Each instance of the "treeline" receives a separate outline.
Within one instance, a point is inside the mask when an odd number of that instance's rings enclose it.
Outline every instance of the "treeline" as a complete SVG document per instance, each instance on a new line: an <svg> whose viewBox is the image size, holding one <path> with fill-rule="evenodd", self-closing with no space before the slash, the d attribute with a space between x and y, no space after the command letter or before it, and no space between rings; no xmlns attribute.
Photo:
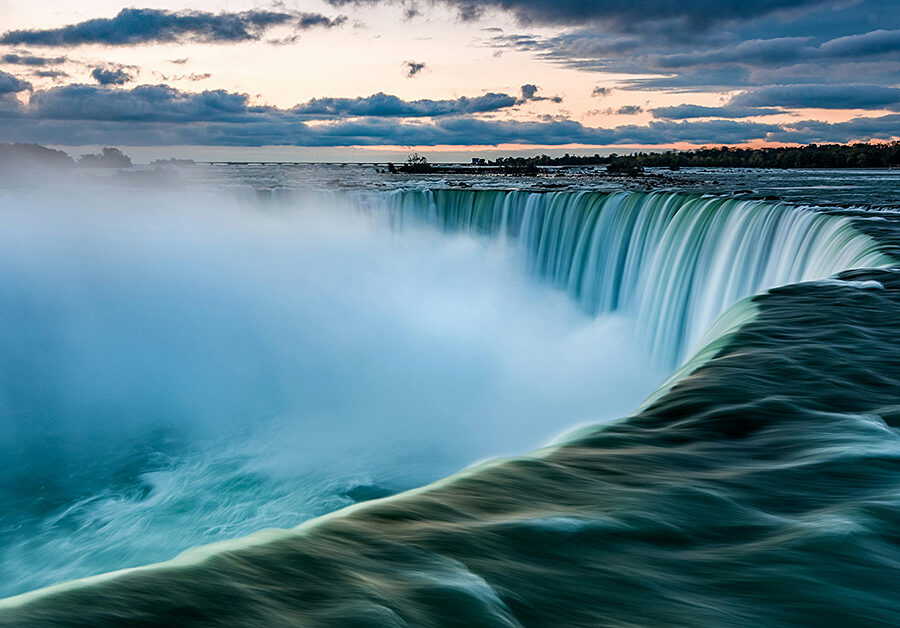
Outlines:
<svg viewBox="0 0 900 628"><path fill-rule="evenodd" d="M64 151L52 149L36 144L12 143L14 144L0 143L0 166L7 165L16 165L33 166L37 165L61 167L66 167L74 164L74 160Z"/></svg>
<svg viewBox="0 0 900 628"><path fill-rule="evenodd" d="M567 154L557 158L544 155L532 157L505 157L488 162L493 166L520 168L543 166L563 166L612 165L619 170L647 167L736 167L759 168L883 168L900 165L900 142L888 143L826 144L812 144L800 147L752 148L717 147L683 151L643 152L622 156L614 153L608 156L592 155L581 156Z"/></svg>
<svg viewBox="0 0 900 628"><path fill-rule="evenodd" d="M860 143L848 145L834 144L815 144L799 147L760 148L756 149L738 148L706 148L688 151L660 153L638 153L627 158L642 166L677 167L687 166L773 168L876 168L900 165L900 142L886 143Z"/></svg>
<svg viewBox="0 0 900 628"><path fill-rule="evenodd" d="M543 166L569 166L602 165L609 164L618 156L614 154L607 156L602 156L598 154L581 156L566 154L560 157L553 157L546 155L527 157L502 157L487 162L488 166L511 168L521 168Z"/></svg>
<svg viewBox="0 0 900 628"><path fill-rule="evenodd" d="M37 144L15 143L0 143L0 167L9 168L21 168L46 167L67 168L75 165L93 168L129 168L133 165L131 159L117 148L109 147L103 147L100 153L83 155L76 161L64 151L48 148Z"/></svg>

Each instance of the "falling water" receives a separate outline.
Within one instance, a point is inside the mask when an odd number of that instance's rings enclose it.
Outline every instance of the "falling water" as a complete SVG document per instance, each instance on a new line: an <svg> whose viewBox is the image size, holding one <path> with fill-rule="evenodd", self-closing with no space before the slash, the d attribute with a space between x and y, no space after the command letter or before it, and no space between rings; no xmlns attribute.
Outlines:
<svg viewBox="0 0 900 628"><path fill-rule="evenodd" d="M63 585L59 597L41 591L2 603L9 625L39 625L43 617L93 617L97 625L139 615L164 623L190 608L209 621L261 623L276 615L309 624L351 618L382 624L445 625L447 617L468 624L508 626L554 616L568 625L601 625L609 613L641 626L680 616L682 625L726 625L723 619L757 620L758 605L741 592L759 590L778 608L780 591L807 588L809 609L824 608L816 596L835 602L841 617L857 616L874 590L874 608L890 613L894 588L878 576L895 555L872 552L857 530L894 530L893 514L874 511L896 494L897 477L885 468L897 437L882 426L896 387L896 312L900 283L890 271L864 270L858 277L794 286L747 299L772 287L891 263L874 239L857 231L850 219L786 204L664 193L408 190L351 194L357 209L388 220L404 242L419 243L409 261L418 271L442 259L453 269L493 254L466 237L462 253L443 251L444 239L424 237L421 225L501 240L534 275L563 290L587 313L634 321L634 334L661 364L682 366L636 415L604 428L581 429L537 456L485 464L423 489L313 520L299 528L193 551L176 561L127 576ZM397 342L367 320L397 286L385 275L368 276L383 254L363 247L359 262L336 274L346 261L320 249L297 259L296 234L272 250L285 226L276 221L240 265L241 295L271 328L288 367L309 339L332 344L320 327L296 328L296 320L347 320L313 301L302 287L340 286L339 293L371 297L347 311L364 314L351 329L373 329L351 344L356 355L371 342L377 355L397 353ZM527 306L545 300L527 289L494 328L475 328L474 350L484 337L506 357L497 372L516 375L524 360L513 350L531 336ZM206 233L212 222L199 224L180 249L197 287L234 266L233 246L223 248ZM131 242L113 258L129 280L116 287L116 303L128 302L135 269L157 268L172 238L164 235L145 251ZM554 374L527 370L503 391L502 408L517 415L502 425L517 432L527 426L525 407L535 410L533 387ZM386 402L383 423L325 417L323 433L343 442L349 433L371 450L387 425L398 427L393 408ZM462 298L489 273L494 273L482 293L492 299L509 291L514 277L479 263L461 278ZM191 299L175 299L179 333L187 320L198 332L209 327L203 292L191 289ZM154 487L122 499L117 493L94 502L152 514L161 493ZM448 315L456 324L463 306L443 298L449 287L441 284L422 320ZM549 389L577 374L596 386L607 372L578 366L568 354L555 361L566 366ZM246 491L227 492L217 484L201 497L232 515L229 498L246 501ZM435 282L428 276L395 299L406 309L421 302ZM385 370L388 401L420 388ZM426 409L399 426L434 434L434 409ZM844 583L831 549L846 547L857 569ZM97 553L80 534L83 527L63 535L83 555ZM489 407L479 402L465 417L485 431ZM296 194L275 192L270 205L297 209ZM222 466L199 459L200 474L222 480ZM16 290L30 295L38 285L28 268ZM843 521L821 523L825 511L848 505ZM478 383L482 355L459 370ZM852 362L862 342L868 361L854 370L836 367ZM286 496L322 486L290 479ZM342 239L351 219L326 212ZM109 271L102 258L96 270L106 299ZM607 367L627 372L627 346ZM315 204L340 206L347 196L328 193ZM358 359L326 352L338 370ZM307 270L274 281L270 268ZM255 216L228 237L240 245ZM163 297L172 289L170 278L153 276ZM157 309L164 300L138 296L141 308ZM859 458L851 472L866 474L848 482L848 452ZM302 443L315 431L303 420L296 426ZM73 267L53 263L53 275L65 280ZM335 379L339 398L358 388ZM577 336L573 345L593 355L598 351ZM254 503L276 505L271 493L263 491ZM452 402L468 396L451 380ZM244 379L232 377L228 393L240 392ZM836 527L847 531L836 545L829 536ZM324 439L323 456L342 452ZM184 498L183 491L162 494L166 501ZM158 538L183 526L155 528ZM323 234L316 230L301 238L319 242ZM45 256L24 257L43 269ZM428 357L428 346L416 346L411 353ZM797 567L772 574L773 563ZM136 233L116 226L112 237ZM204 365L209 351L193 352ZM535 408L541 417L559 410ZM630 326L606 330L626 335ZM421 375L421 364L403 372ZM743 384L735 395L735 372Z"/></svg>
<svg viewBox="0 0 900 628"><path fill-rule="evenodd" d="M419 190L390 193L387 202L394 225L401 228L408 220L425 221L446 230L474 232L515 241L531 271L566 290L591 315L618 311L635 318L639 338L670 368L688 357L716 318L740 299L776 286L825 277L846 269L886 266L890 261L872 239L856 230L849 219L781 203L668 193L600 193L584 191L536 192L515 191Z"/></svg>

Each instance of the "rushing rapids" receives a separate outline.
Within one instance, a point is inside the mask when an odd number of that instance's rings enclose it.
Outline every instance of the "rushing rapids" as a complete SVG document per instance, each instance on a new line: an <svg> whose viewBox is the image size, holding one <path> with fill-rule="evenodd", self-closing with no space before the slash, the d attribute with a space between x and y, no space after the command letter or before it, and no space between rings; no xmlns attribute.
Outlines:
<svg viewBox="0 0 900 628"><path fill-rule="evenodd" d="M900 391L900 279L887 234L897 234L896 222L887 219L876 229L859 229L858 219L773 203L665 194L546 193L442 190L393 192L386 205L396 226L412 220L510 239L535 274L566 290L589 312L624 312L638 319L638 334L671 366L703 347L640 411L624 420L578 431L556 445L522 458L487 463L422 489L358 505L306 523L293 530L264 532L240 541L193 550L172 562L74 582L0 602L0 626L188 625L525 626L537 625L616 626L894 625L900 617L896 564L900 561L900 435L897 431Z"/></svg>

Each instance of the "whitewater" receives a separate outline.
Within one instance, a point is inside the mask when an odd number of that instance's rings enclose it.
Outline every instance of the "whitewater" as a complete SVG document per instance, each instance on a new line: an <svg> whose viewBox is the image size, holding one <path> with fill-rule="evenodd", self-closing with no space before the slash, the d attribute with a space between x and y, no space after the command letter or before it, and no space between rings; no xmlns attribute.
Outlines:
<svg viewBox="0 0 900 628"><path fill-rule="evenodd" d="M3 534L0 625L112 625L134 622L210 625L715 625L805 625L814 620L886 626L900 615L893 598L900 443L895 427L900 386L896 214L715 194L577 189L459 189L426 181L385 190L250 187L232 177L230 186L193 185L135 196L127 186L90 184L59 191L6 190L0 198L3 332Z"/></svg>

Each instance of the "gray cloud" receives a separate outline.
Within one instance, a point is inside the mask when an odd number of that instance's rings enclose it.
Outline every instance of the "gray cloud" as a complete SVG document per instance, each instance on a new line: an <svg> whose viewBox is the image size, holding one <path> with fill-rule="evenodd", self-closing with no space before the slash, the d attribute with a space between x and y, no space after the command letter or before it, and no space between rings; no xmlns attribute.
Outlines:
<svg viewBox="0 0 900 628"><path fill-rule="evenodd" d="M410 61L406 61L404 64L406 69L406 73L407 77L412 78L418 74L426 68L426 64L421 62Z"/></svg>
<svg viewBox="0 0 900 628"><path fill-rule="evenodd" d="M837 0L755 0L751 2L744 2L713 0L694 0L690 2L674 2L670 0L610 0L596 1L574 0L440 0L445 4L455 7L463 20L472 20L481 17L486 9L498 9L510 12L522 23L581 25L587 22L603 22L619 30L629 31L652 22L676 22L686 27L700 27L722 22L751 19L774 13L820 6L837 4ZM400 4L399 0L327 0L332 6L341 7L349 5ZM414 7L419 4L411 0L402 0L403 6Z"/></svg>
<svg viewBox="0 0 900 628"><path fill-rule="evenodd" d="M802 73L827 75L833 67L849 63L858 68L864 63L874 64L866 72L884 70L891 74L896 68L896 56L900 51L900 31L880 31L837 38L818 43L809 35L738 40L730 33L718 34L714 37L696 38L692 43L664 40L648 40L642 36L611 36L604 31L580 30L546 38L518 35L494 36L488 43L499 48L511 48L533 52L544 58L585 70L598 70L631 73L676 73L689 76L693 73L697 85L714 84L723 76L728 77L738 72L747 80L752 80L750 72L756 73L757 81L766 81L766 76L793 66L803 65ZM885 68L884 62L893 63L893 68Z"/></svg>
<svg viewBox="0 0 900 628"><path fill-rule="evenodd" d="M20 65L36 67L41 67L49 65L55 65L63 63L67 61L67 57L45 57L22 53L24 54L11 53L0 56L0 61L7 64L16 65Z"/></svg>
<svg viewBox="0 0 900 628"><path fill-rule="evenodd" d="M351 117L389 118L394 117L436 117L465 115L495 111L517 105L517 99L509 95L495 93L449 100L424 100L405 101L395 96L382 93L362 98L325 98L313 99L289 109L249 105L249 95L216 90L209 90L197 93L185 92L166 85L142 85L129 89L109 89L88 85L67 85L36 92L30 99L29 108L33 116L42 119L110 121L119 122L211 122L248 123L264 117L271 121L277 119L296 124L299 120L322 120Z"/></svg>
<svg viewBox="0 0 900 628"><path fill-rule="evenodd" d="M772 141L793 142L806 144L811 143L845 143L877 139L888 140L897 138L900 133L900 114L891 114L878 117L859 117L845 122L831 123L810 120L802 121L785 126L783 130L771 133L768 139Z"/></svg>
<svg viewBox="0 0 900 628"><path fill-rule="evenodd" d="M60 79L65 78L69 76L66 72L59 70L34 70L33 75L42 78Z"/></svg>
<svg viewBox="0 0 900 628"><path fill-rule="evenodd" d="M155 73L162 81L180 81L185 80L195 82L206 80L212 77L212 73L196 73L184 74L168 75L159 73Z"/></svg>
<svg viewBox="0 0 900 628"><path fill-rule="evenodd" d="M655 69L667 70L687 67L734 64L776 65L807 58L813 55L814 48L809 47L809 37L780 37L771 39L744 41L737 44L708 50L649 56L647 60L649 65Z"/></svg>
<svg viewBox="0 0 900 628"><path fill-rule="evenodd" d="M788 64L844 60L858 62L869 57L882 57L900 53L900 30L878 30L866 33L839 37L815 44L812 36L798 36L751 40L708 50L659 55L649 58L648 62L656 69L674 69L686 67L738 64L757 66L782 66Z"/></svg>
<svg viewBox="0 0 900 628"><path fill-rule="evenodd" d="M634 115L644 112L643 107L636 105L626 105L619 107L615 112L620 115Z"/></svg>
<svg viewBox="0 0 900 628"><path fill-rule="evenodd" d="M277 145L321 146L412 145L530 144L547 145L579 144L594 145L634 144L654 145L685 141L705 143L733 143L761 137L780 128L771 126L721 121L727 124L699 123L655 123L648 126L629 125L612 129L592 129L573 121L527 122L482 120L466 117L453 117L420 122L393 121L389 119L367 118L313 125L288 120L276 115L265 115L243 123L215 122L197 122L175 125L156 122L126 125L104 120L85 122L75 125L63 120L36 120L32 118L0 118L0 133L13 140L73 145L112 143L127 145L230 145L250 146Z"/></svg>
<svg viewBox="0 0 900 628"><path fill-rule="evenodd" d="M650 108L650 113L657 118L680 120L711 117L735 119L759 116L765 116L786 113L783 109L775 107L753 107L734 105L728 105L717 107L704 106L688 104L682 104L677 106Z"/></svg>
<svg viewBox="0 0 900 628"><path fill-rule="evenodd" d="M17 93L31 89L31 84L18 78L11 74L1 71L0 72L0 95Z"/></svg>
<svg viewBox="0 0 900 628"><path fill-rule="evenodd" d="M507 94L491 93L476 97L463 97L451 100L425 100L406 101L395 96L379 92L369 97L349 98L318 98L296 106L290 112L314 118L326 118L359 116L382 117L430 117L469 114L495 111L515 106L517 99Z"/></svg>
<svg viewBox="0 0 900 628"><path fill-rule="evenodd" d="M182 145L299 145L303 146L525 144L552 145L572 144L599 145L635 144L649 146L679 142L729 144L755 140L796 142L815 141L842 141L892 137L900 127L897 115L858 119L838 125L806 120L784 125L722 119L701 121L653 121L646 125L626 125L613 128L592 128L564 118L540 122L477 119L468 114L478 109L508 105L512 96L491 94L476 98L447 101L401 101L382 95L357 99L315 99L288 110L249 104L249 96L219 90L191 93L160 85L126 89L81 85L69 85L35 92L25 107L12 102L0 109L0 133L9 140L72 145L87 144ZM307 124L307 120L320 120L317 124Z"/></svg>
<svg viewBox="0 0 900 628"><path fill-rule="evenodd" d="M561 103L563 99L559 96L548 97L542 96L538 96L537 93L540 89L537 85L531 84L523 84L520 88L521 97L519 103L529 102L550 101L556 103Z"/></svg>
<svg viewBox="0 0 900 628"><path fill-rule="evenodd" d="M900 52L900 29L895 30L877 30L861 34L838 37L828 41L819 46L819 52L824 57L842 57L881 56L893 54Z"/></svg>
<svg viewBox="0 0 900 628"><path fill-rule="evenodd" d="M11 93L0 99L0 133L6 140L71 145L98 144L149 145L233 145L248 146L281 145L319 146L519 144L555 145L580 144L592 146L628 144L650 146L683 142L698 144L734 144L754 140L792 142L817 142L888 139L898 134L900 115L856 119L845 123L832 124L808 120L779 124L723 119L695 120L655 120L646 125L625 125L612 128L594 128L563 118L532 122L478 119L471 114L513 106L518 100L504 93L449 100L404 101L384 93L357 99L324 98L312 100L290 109L252 105L247 95L217 90L189 93L163 85L142 85L129 89L83 85L67 85L34 92L24 107Z"/></svg>
<svg viewBox="0 0 900 628"><path fill-rule="evenodd" d="M11 45L50 46L77 46L87 44L118 45L133 45L145 43L184 41L231 43L259 39L265 31L275 26L286 25L299 29L318 27L330 28L344 23L347 19L342 16L331 18L320 14L254 10L237 13L211 13L199 11L186 11L174 12L162 10L129 8L121 10L114 18L97 18L53 29L13 30L0 36L0 43Z"/></svg>
<svg viewBox="0 0 900 628"><path fill-rule="evenodd" d="M124 67L110 66L106 67L97 67L92 70L91 75L100 85L122 85L133 80L134 77L128 69Z"/></svg>
<svg viewBox="0 0 900 628"><path fill-rule="evenodd" d="M24 106L14 94L32 89L29 82L0 71L0 129L4 134L31 133L34 141L93 140L85 143L129 143L102 137L103 132L138 143L295 144L314 146L497 143L663 144L672 142L737 143L750 140L820 142L892 137L898 134L897 118L884 115L831 124L795 118L790 124L768 124L744 118L791 113L806 107L900 111L900 17L895 0L756 0L751 2L646 0L434 0L457 8L464 19L476 19L489 10L507 11L523 23L573 26L553 35L503 34L498 30L484 30L490 46L528 51L540 59L581 69L642 75L616 84L616 88L677 91L742 92L719 108L689 104L649 109L655 120L644 126L628 125L607 129L586 127L560 116L539 122L485 120L474 117L529 102L562 102L559 96L543 96L536 84L525 84L517 95L491 93L469 98L406 101L384 92L361 98L319 98L288 109L251 105L248 95L218 90L189 93L164 85L141 85L128 90L115 87L130 79L127 68L94 68L95 85L70 85L37 91ZM117 45L189 41L228 43L263 39L274 28L330 28L344 23L346 18L288 11L277 4L275 9L225 13L127 8L113 17L90 20L53 29L12 31L0 36L0 43L40 46ZM40 66L68 60L64 57L39 57L18 49L0 59L11 65L34 67L33 76L41 76ZM397 0L411 17L432 0ZM428 70L423 62L409 61L402 66L410 78ZM372 4L394 0L329 0L333 6ZM608 112L631 116L642 111L638 105L627 105ZM597 86L591 96L607 97L613 88ZM201 80L206 74L185 74L171 79Z"/></svg>
<svg viewBox="0 0 900 628"><path fill-rule="evenodd" d="M740 106L755 107L820 108L829 109L885 109L900 110L900 88L858 84L840 85L785 85L766 87L740 93L732 99L731 104Z"/></svg>
<svg viewBox="0 0 900 628"><path fill-rule="evenodd" d="M607 21L576 21L579 27L552 35L513 34L493 35L485 43L500 50L510 48L530 52L542 59L582 70L646 75L621 82L623 89L718 91L779 84L864 82L894 87L900 74L900 17L895 0L832 1L778 4L790 9L790 19L773 3L723 2L720 17L730 15L728 28L696 28L692 18L663 24L661 16L717 10L706 2L676 3L656 14L647 9L655 3L633 2L635 10L648 10L647 17L636 16L629 26ZM587 10L601 12L619 10L619 2L595 2ZM564 1L559 10L567 10ZM524 1L515 6L530 4Z"/></svg>
<svg viewBox="0 0 900 628"><path fill-rule="evenodd" d="M114 122L164 122L177 123L201 121L218 121L237 122L248 121L253 115L276 111L272 108L251 106L248 95L216 90L193 93L184 92L165 85L142 85L129 89L105 89L97 86L73 84L53 88L33 93L29 102L29 110L32 116L39 119L107 121Z"/></svg>

